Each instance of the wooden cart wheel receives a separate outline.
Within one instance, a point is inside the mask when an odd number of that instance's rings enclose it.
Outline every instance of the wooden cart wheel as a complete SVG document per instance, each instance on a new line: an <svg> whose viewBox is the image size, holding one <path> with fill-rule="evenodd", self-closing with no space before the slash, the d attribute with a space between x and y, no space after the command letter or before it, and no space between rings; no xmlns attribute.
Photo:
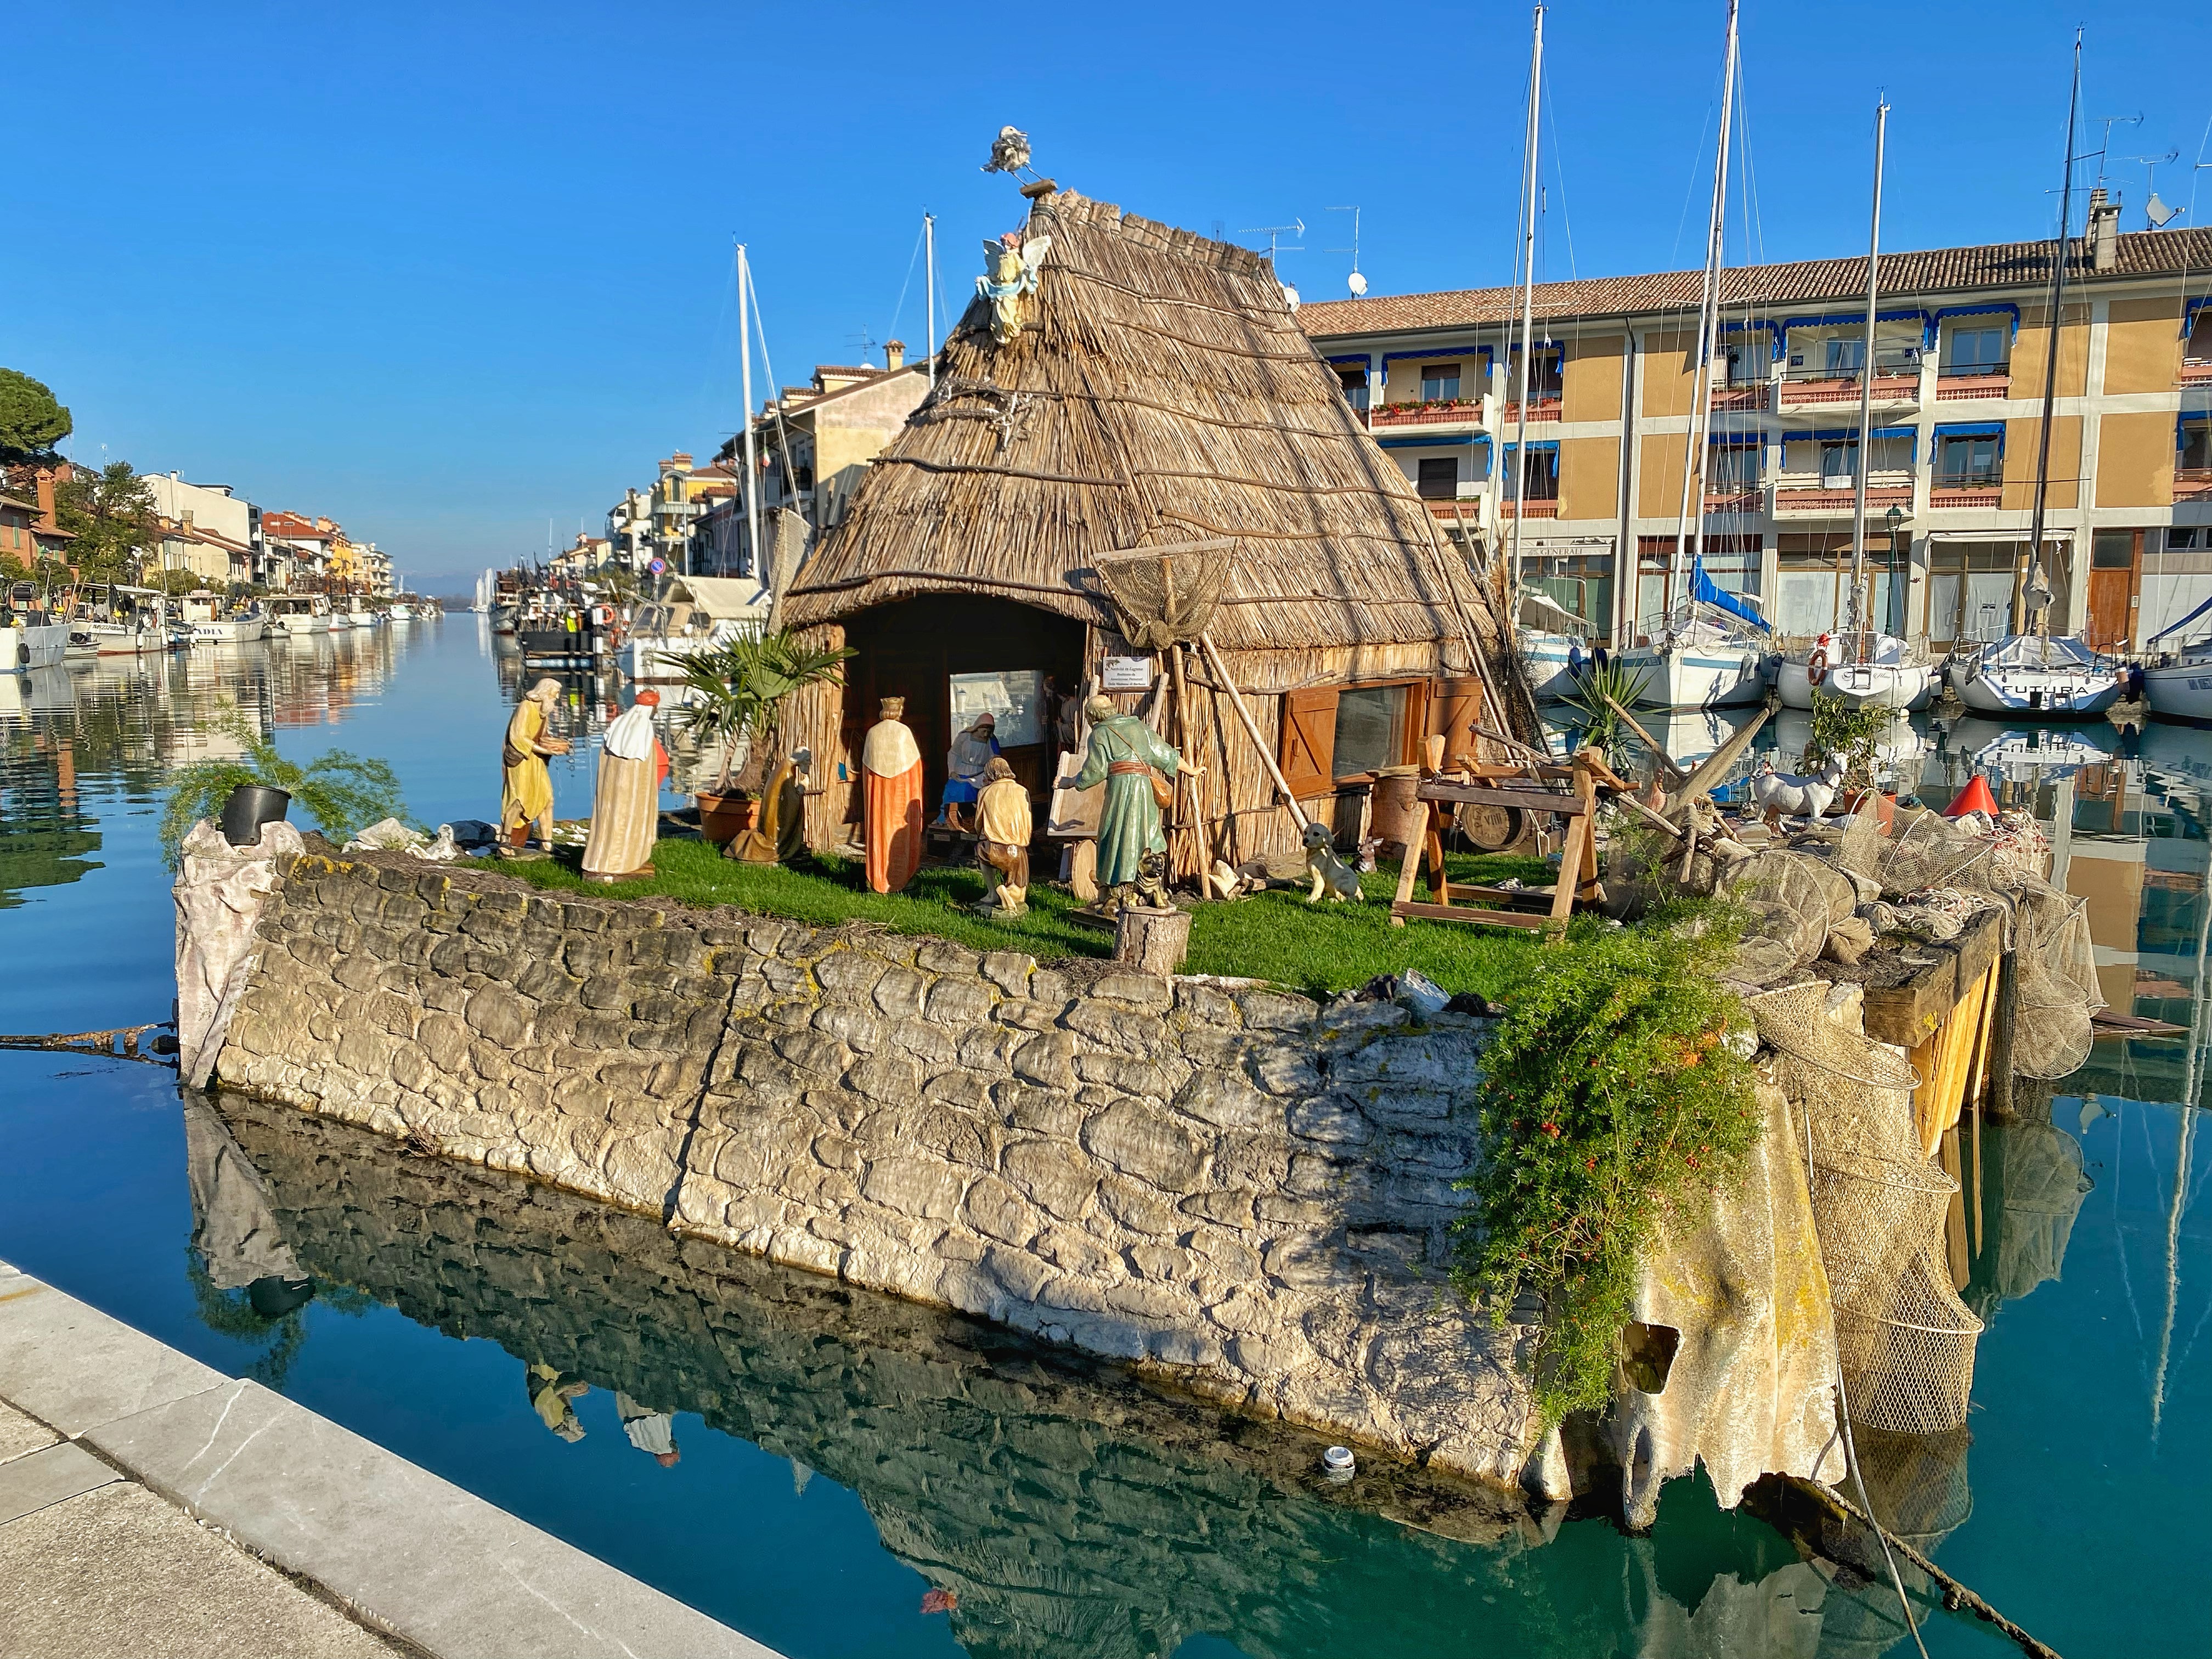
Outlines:
<svg viewBox="0 0 2212 1659"><path fill-rule="evenodd" d="M1522 808L1464 802L1458 806L1455 820L1456 826L1478 851L1487 853L1499 852L1518 842L1524 833L1525 814Z"/></svg>

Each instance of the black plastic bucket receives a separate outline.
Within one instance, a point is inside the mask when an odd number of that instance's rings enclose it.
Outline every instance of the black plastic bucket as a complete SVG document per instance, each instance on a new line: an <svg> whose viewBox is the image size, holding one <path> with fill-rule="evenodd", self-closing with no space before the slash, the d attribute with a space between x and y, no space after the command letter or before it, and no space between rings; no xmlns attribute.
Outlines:
<svg viewBox="0 0 2212 1659"><path fill-rule="evenodd" d="M233 790L221 813L220 826L225 838L234 848L258 846L264 824L285 818L291 797L288 792L260 785L241 784Z"/></svg>

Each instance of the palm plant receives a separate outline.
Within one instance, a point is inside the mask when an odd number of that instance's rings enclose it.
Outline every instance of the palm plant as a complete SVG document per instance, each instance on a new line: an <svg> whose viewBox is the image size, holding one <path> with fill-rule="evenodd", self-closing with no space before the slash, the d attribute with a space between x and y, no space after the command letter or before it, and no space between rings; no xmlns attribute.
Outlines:
<svg viewBox="0 0 2212 1659"><path fill-rule="evenodd" d="M697 740L720 744L721 760L715 793L729 793L741 744L747 750L743 769L757 774L753 758L773 747L773 743L757 741L775 735L778 708L784 696L809 685L836 681L843 661L854 653L853 647L821 647L806 644L788 629L743 635L713 651L695 654L684 662L684 681L693 696L677 719Z"/></svg>
<svg viewBox="0 0 2212 1659"><path fill-rule="evenodd" d="M1617 660L1609 660L1601 666L1593 663L1585 666L1576 680L1576 689L1563 700L1578 713L1582 744L1598 748L1611 761L1618 758L1626 747L1629 729L1620 710L1632 707L1645 688L1646 676Z"/></svg>
<svg viewBox="0 0 2212 1659"><path fill-rule="evenodd" d="M285 759L232 701L219 702L209 730L231 738L242 750L239 757L194 762L172 775L159 836L168 867L177 867L182 840L198 819L217 816L234 788L256 785L285 792L308 811L325 836L341 843L362 827L405 812L398 781L386 762L333 750L303 765Z"/></svg>

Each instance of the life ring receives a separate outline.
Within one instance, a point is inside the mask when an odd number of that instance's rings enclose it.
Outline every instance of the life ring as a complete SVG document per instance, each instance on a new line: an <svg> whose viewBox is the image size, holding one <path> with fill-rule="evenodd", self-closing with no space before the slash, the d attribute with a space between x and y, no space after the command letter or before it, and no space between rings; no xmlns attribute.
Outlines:
<svg viewBox="0 0 2212 1659"><path fill-rule="evenodd" d="M1827 674L1829 661L1826 648L1815 648L1809 656L1807 666L1807 676L1809 687L1818 687L1823 684Z"/></svg>

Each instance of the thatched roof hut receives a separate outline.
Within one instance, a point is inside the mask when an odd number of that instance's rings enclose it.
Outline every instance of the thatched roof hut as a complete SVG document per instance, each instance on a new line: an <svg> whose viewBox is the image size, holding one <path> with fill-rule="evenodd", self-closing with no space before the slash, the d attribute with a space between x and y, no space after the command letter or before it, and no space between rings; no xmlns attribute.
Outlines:
<svg viewBox="0 0 2212 1659"><path fill-rule="evenodd" d="M1330 369L1297 324L1268 261L1248 250L1163 226L1065 190L1035 198L1026 234L1052 238L1021 331L998 343L988 303L976 301L945 342L936 390L881 456L786 596L784 620L840 634L859 649L848 691L812 694L797 721L831 788L809 826L817 843L839 839L853 802L837 779L884 692L903 691L924 755L940 769L959 697L933 683L998 667L1048 676L1061 696L1098 674L1104 658L1133 654L1097 570L1102 558L1140 547L1233 538L1211 636L1299 793L1324 804L1335 793L1339 694L1372 692L1352 705L1362 767L1411 760L1422 734L1457 718L1456 750L1486 671L1521 737L1534 737L1534 708L1499 661L1500 633L1490 597L1437 531L1427 506L1360 425ZM1216 782L1207 814L1231 831L1224 850L1245 857L1284 843L1264 769L1210 677L1200 676L1189 738ZM1055 738L1046 730L1034 769L1016 766L1036 784L1048 781Z"/></svg>

